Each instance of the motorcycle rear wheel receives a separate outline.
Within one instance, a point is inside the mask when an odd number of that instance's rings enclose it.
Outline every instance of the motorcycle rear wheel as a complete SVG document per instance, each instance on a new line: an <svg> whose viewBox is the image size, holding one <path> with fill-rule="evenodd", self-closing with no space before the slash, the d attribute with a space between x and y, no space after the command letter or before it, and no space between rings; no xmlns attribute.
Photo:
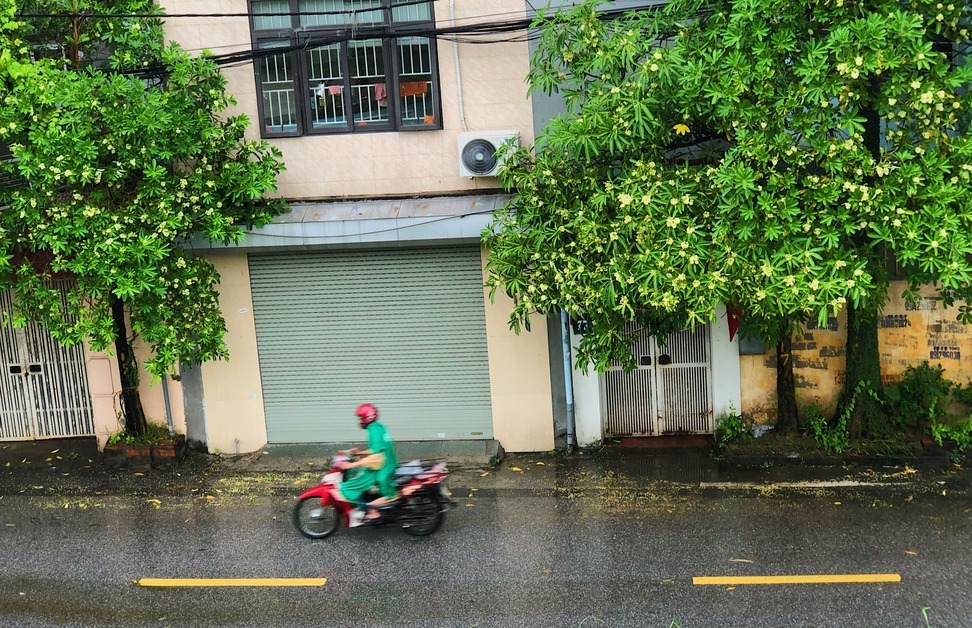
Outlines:
<svg viewBox="0 0 972 628"><path fill-rule="evenodd" d="M441 526L444 520L444 513L438 501L429 494L419 494L408 500L403 506L405 513L402 528L404 532L412 536L419 537L429 536L437 531Z"/></svg>
<svg viewBox="0 0 972 628"><path fill-rule="evenodd" d="M333 504L322 506L320 497L307 497L297 503L294 508L292 517L293 523L297 530L306 537L313 539L324 539L331 535L338 529L342 517Z"/></svg>

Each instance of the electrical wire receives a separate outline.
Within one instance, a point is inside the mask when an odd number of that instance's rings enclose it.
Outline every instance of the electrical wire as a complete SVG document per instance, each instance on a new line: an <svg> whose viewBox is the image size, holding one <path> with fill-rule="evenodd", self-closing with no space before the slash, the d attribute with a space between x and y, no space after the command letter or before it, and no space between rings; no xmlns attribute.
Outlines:
<svg viewBox="0 0 972 628"><path fill-rule="evenodd" d="M154 13L139 13L120 14L79 12L45 13L24 13L15 15L15 19L28 18L98 19L156 19L179 18L209 18L242 17L322 16L333 15L355 15L359 13L369 13L386 10L384 6L370 8L321 11L274 12L258 13L245 12L239 13L180 13L176 14ZM431 4L435 0L407 0L402 2L397 2L390 6L391 9L422 4Z"/></svg>
<svg viewBox="0 0 972 628"><path fill-rule="evenodd" d="M506 12L493 15L516 15L516 18L478 22L460 25L436 27L425 24L379 24L373 25L349 24L318 34L313 31L294 31L302 39L290 45L260 48L249 47L245 49L210 55L206 57L219 66L233 67L266 57L351 41L400 37L426 37L458 43L475 44L516 43L535 40L539 35L532 27L536 17L521 17L523 12ZM602 20L612 20L633 11L656 10L665 6L649 0L650 4L632 7L609 9L599 12L598 17ZM163 65L124 71L117 73L146 78L154 78L165 75L167 71ZM233 13L213 14L174 14L178 17L202 16L215 17L236 17L267 16L272 14ZM327 12L293 12L280 14L290 16L304 14L347 14L348 10ZM397 7L427 3L432 0L411 0L394 5ZM77 14L24 14L25 17L77 16ZM91 14L85 17L117 18L121 16L105 14ZM151 15L146 17L165 19L167 15ZM379 9L358 10L353 12L374 11Z"/></svg>
<svg viewBox="0 0 972 628"><path fill-rule="evenodd" d="M366 232L328 235L321 235L313 236L276 234L251 231L246 232L246 236L256 236L291 239L311 240L342 238L374 235L419 227L449 220L458 219L479 215L490 214L501 210L480 210L478 211L440 217L429 220L419 223L414 223Z"/></svg>

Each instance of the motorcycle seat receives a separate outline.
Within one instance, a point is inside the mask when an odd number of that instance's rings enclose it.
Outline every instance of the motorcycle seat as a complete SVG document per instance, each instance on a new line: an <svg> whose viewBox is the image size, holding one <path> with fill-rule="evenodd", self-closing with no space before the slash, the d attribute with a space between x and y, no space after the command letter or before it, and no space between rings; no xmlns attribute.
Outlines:
<svg viewBox="0 0 972 628"><path fill-rule="evenodd" d="M414 478L424 476L428 474L430 467L418 460L415 460L400 466L396 469L393 475L394 481L399 485L407 483Z"/></svg>

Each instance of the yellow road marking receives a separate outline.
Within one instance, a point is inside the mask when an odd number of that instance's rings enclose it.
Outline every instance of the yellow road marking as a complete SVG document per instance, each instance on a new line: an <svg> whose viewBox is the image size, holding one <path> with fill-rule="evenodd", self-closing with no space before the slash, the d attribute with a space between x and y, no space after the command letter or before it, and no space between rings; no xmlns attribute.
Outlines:
<svg viewBox="0 0 972 628"><path fill-rule="evenodd" d="M900 574L823 574L821 575L791 575L769 576L730 576L708 577L693 577L693 585L726 585L767 584L808 584L831 583L864 583L901 582Z"/></svg>
<svg viewBox="0 0 972 628"><path fill-rule="evenodd" d="M183 578L142 578L136 582L143 587L316 587L323 586L326 582L327 578L225 578L205 579Z"/></svg>

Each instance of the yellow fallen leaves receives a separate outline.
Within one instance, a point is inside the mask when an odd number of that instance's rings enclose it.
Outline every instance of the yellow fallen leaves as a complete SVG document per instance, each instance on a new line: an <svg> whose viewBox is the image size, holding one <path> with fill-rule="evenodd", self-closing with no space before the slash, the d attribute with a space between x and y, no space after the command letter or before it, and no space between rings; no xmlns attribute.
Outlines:
<svg viewBox="0 0 972 628"><path fill-rule="evenodd" d="M539 461L535 463L538 466L545 466L545 463Z"/></svg>
<svg viewBox="0 0 972 628"><path fill-rule="evenodd" d="M464 505L467 507L474 507L474 504L468 503Z"/></svg>
<svg viewBox="0 0 972 628"><path fill-rule="evenodd" d="M905 553L910 556L917 556L918 554L918 552L910 550L906 550Z"/></svg>
<svg viewBox="0 0 972 628"><path fill-rule="evenodd" d="M157 499L147 499L146 502L151 504L160 505L161 505L161 501Z"/></svg>
<svg viewBox="0 0 972 628"><path fill-rule="evenodd" d="M510 468L511 471L516 472L522 472L522 469L518 467L514 466Z"/></svg>
<svg viewBox="0 0 972 628"><path fill-rule="evenodd" d="M480 474L480 477L486 477L490 475L491 474L487 471Z"/></svg>

